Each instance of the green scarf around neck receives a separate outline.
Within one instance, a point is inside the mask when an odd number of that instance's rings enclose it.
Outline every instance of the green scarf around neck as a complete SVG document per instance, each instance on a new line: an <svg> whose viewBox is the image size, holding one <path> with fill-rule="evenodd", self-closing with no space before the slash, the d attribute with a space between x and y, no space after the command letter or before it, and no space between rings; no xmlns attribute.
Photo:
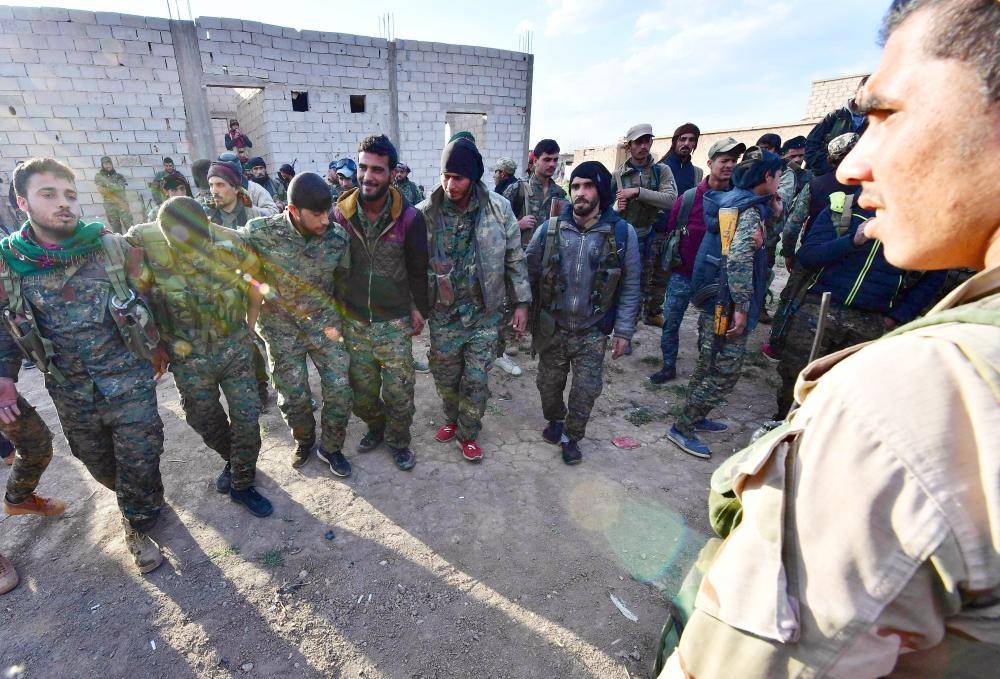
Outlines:
<svg viewBox="0 0 1000 679"><path fill-rule="evenodd" d="M20 277L43 273L54 268L67 265L95 252L102 248L101 237L105 230L104 225L97 222L86 224L82 220L78 223L73 235L58 245L39 244L31 235L30 222L26 221L19 231L4 238L0 243L0 252L7 267Z"/></svg>

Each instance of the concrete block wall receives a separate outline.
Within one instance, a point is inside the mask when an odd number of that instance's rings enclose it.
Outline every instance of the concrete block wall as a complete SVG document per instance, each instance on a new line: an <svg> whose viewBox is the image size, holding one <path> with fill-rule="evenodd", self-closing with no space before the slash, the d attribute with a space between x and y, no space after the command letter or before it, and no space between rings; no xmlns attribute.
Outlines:
<svg viewBox="0 0 1000 679"><path fill-rule="evenodd" d="M188 177L196 148L221 153L227 118L235 115L254 142L253 154L263 156L270 169L297 159L296 168L324 173L331 159L355 155L358 143L366 134L399 132L397 143L416 180L429 188L437 183L447 113L485 114L487 119L479 140L487 167L503 155L522 160L530 117L531 57L525 54L485 48L413 41L388 42L372 37L294 29L229 18L201 17L193 24L132 15L47 8L0 7L0 158L3 165L35 155L50 155L66 160L79 174L82 206L87 217L104 216L93 180L102 155L110 155L130 180L135 216L140 216L139 199L151 196L145 186L169 155ZM308 91L309 111L292 111L291 91ZM351 113L350 95L365 96L365 112ZM198 120L200 127L189 128L188 122Z"/></svg>
<svg viewBox="0 0 1000 679"><path fill-rule="evenodd" d="M140 196L149 197L145 184L161 166L162 157L170 155L188 175L188 143L185 137L184 104L179 86L168 21L157 18L45 8L0 7L0 157L6 165L31 156L55 156L67 162L78 174L81 201L86 217L104 217L93 177L103 155L113 156L120 171L128 177L133 211L138 218Z"/></svg>
<svg viewBox="0 0 1000 679"><path fill-rule="evenodd" d="M524 154L524 130L529 121L526 109L530 76L529 55L496 49L404 40L397 43L397 68L401 154L412 170L411 178L428 189L439 183L440 154L443 147L446 113L484 113L487 117L483 137L476 139L488 170L501 157L512 157L521 165Z"/></svg>
<svg viewBox="0 0 1000 679"><path fill-rule="evenodd" d="M835 78L813 81L807 103L806 117L810 119L821 118L831 111L843 107L850 97L854 95L861 80L865 74L857 74Z"/></svg>

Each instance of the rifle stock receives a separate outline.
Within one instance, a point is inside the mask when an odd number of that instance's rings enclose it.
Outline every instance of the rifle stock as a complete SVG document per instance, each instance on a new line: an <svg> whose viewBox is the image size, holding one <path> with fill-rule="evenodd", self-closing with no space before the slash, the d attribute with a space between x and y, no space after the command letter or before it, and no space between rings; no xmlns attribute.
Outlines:
<svg viewBox="0 0 1000 679"><path fill-rule="evenodd" d="M735 234L739 214L737 208L719 208L719 218L721 245L721 259L719 269L718 287L713 324L714 336L711 360L712 365L728 330L732 319L733 305L728 281L727 268L729 251Z"/></svg>

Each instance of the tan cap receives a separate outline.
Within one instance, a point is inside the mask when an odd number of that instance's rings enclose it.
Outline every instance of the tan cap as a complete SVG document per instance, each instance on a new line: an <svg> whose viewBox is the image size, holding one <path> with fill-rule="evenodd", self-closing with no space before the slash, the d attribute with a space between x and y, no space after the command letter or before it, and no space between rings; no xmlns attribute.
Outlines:
<svg viewBox="0 0 1000 679"><path fill-rule="evenodd" d="M653 133L651 124L645 123L632 126L626 133L625 138L625 142L631 142L648 135L652 136Z"/></svg>
<svg viewBox="0 0 1000 679"><path fill-rule="evenodd" d="M721 153L734 152L738 156L744 153L746 149L746 145L736 141L732 136L717 140L710 148L708 154L710 160Z"/></svg>
<svg viewBox="0 0 1000 679"><path fill-rule="evenodd" d="M517 164L513 159L504 157L498 160L494 166L494 171L501 171L512 176L516 173L517 168Z"/></svg>

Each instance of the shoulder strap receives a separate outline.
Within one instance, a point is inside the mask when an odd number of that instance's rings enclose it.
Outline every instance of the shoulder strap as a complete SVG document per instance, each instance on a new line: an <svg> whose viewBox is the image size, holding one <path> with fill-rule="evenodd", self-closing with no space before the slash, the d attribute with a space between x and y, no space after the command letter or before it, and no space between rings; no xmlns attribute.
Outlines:
<svg viewBox="0 0 1000 679"><path fill-rule="evenodd" d="M676 226L679 231L683 234L687 234L687 228L693 206L696 197L697 187L686 190L683 196Z"/></svg>
<svg viewBox="0 0 1000 679"><path fill-rule="evenodd" d="M554 222L550 220L545 226L547 230L545 244L543 252L542 265L543 273L548 267L552 256L558 246L558 234L561 220L557 219Z"/></svg>
<svg viewBox="0 0 1000 679"><path fill-rule="evenodd" d="M23 310L23 298L21 292L21 277L10 269L6 264L0 264L0 281L7 298L11 313L15 315L20 314Z"/></svg>
<svg viewBox="0 0 1000 679"><path fill-rule="evenodd" d="M101 241L105 256L104 266L115 295L120 302L128 300L133 294L128 287L125 270L125 251L123 241L114 234L106 233L101 236Z"/></svg>

